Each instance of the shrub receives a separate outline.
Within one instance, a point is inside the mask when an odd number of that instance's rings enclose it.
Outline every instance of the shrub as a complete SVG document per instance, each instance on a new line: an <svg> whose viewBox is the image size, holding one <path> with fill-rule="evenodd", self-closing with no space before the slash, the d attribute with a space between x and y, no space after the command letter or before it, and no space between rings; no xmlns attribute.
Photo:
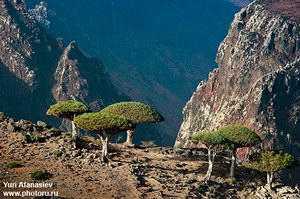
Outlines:
<svg viewBox="0 0 300 199"><path fill-rule="evenodd" d="M153 148L157 146L155 143L155 141L151 140L149 141L141 141L141 146L147 148Z"/></svg>
<svg viewBox="0 0 300 199"><path fill-rule="evenodd" d="M34 135L28 133L28 134L25 135L25 141L28 143L41 143L46 141L46 140L45 138L40 136Z"/></svg>
<svg viewBox="0 0 300 199"><path fill-rule="evenodd" d="M8 163L8 168L19 168L24 166L20 163L16 162L12 162Z"/></svg>
<svg viewBox="0 0 300 199"><path fill-rule="evenodd" d="M267 185L270 190L271 190L274 177L274 172L278 171L284 168L290 168L294 167L298 165L298 163L295 157L287 153L283 153L282 151L268 150L264 150L259 153L252 156L251 159L254 161L250 164L252 168L267 173Z"/></svg>
<svg viewBox="0 0 300 199"><path fill-rule="evenodd" d="M51 153L54 155L57 157L58 157L62 156L63 152L60 150L55 150Z"/></svg>
<svg viewBox="0 0 300 199"><path fill-rule="evenodd" d="M35 181L37 180L41 180L41 181L50 179L52 176L53 175L49 173L49 172L41 170L38 170L32 173L31 174L31 179Z"/></svg>

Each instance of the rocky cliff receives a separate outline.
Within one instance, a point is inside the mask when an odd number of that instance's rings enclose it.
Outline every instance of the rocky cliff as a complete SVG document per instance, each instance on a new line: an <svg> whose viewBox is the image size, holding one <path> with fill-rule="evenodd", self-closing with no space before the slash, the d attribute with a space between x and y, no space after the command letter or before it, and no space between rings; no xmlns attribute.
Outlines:
<svg viewBox="0 0 300 199"><path fill-rule="evenodd" d="M211 131L229 123L238 123L243 124L255 130L264 138L269 138L267 143L273 147L283 147L298 157L300 153L299 147L300 139L299 131L300 127L299 119L300 113L300 84L299 80L300 54L300 41L299 8L299 1L277 0L279 1L257 1L246 7L236 14L227 36L219 47L216 60L218 68L211 72L207 81L201 82L183 110L184 118L175 145L177 147L191 147L190 138L192 134L203 131Z"/></svg>
<svg viewBox="0 0 300 199"><path fill-rule="evenodd" d="M34 119L38 118L42 113L52 97L50 91L53 77L50 75L53 71L57 62L61 49L56 40L52 37L42 28L36 22L26 9L25 4L21 1L0 0L0 44L1 86L1 99L0 108L8 114L21 116L25 118ZM30 115L27 113L33 113Z"/></svg>
<svg viewBox="0 0 300 199"><path fill-rule="evenodd" d="M129 98L118 93L118 89L113 85L105 71L104 67L100 60L86 57L79 49L74 41L65 48L61 39L55 39L50 35L35 21L33 16L27 10L25 4L21 1L17 1L2 0L0 10L0 27L1 29L0 60L3 67L1 75L6 76L6 86L1 91L6 94L6 89L11 91L10 84L15 89L23 91L23 93L10 93L13 95L19 96L15 103L21 98L29 104L28 108L35 112L39 108L35 107L41 104L43 112L49 103L60 100L73 99L84 101L89 104L94 110L98 110L109 104L122 100L129 100ZM2 100L6 100L7 104L3 109L12 109L7 112L14 112L12 103L4 97ZM33 116L37 118L37 115Z"/></svg>

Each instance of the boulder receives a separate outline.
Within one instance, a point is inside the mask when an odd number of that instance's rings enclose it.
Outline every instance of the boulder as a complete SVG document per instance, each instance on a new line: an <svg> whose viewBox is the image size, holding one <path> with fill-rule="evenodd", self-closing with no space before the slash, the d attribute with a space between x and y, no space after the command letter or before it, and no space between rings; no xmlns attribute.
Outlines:
<svg viewBox="0 0 300 199"><path fill-rule="evenodd" d="M8 123L7 125L7 129L12 132L15 132L16 128L15 127L12 123Z"/></svg>
<svg viewBox="0 0 300 199"><path fill-rule="evenodd" d="M46 123L42 121L37 121L37 125L41 127L46 128L48 127L47 123Z"/></svg>
<svg viewBox="0 0 300 199"><path fill-rule="evenodd" d="M3 122L5 118L4 117L4 113L2 112L0 112L0 122Z"/></svg>

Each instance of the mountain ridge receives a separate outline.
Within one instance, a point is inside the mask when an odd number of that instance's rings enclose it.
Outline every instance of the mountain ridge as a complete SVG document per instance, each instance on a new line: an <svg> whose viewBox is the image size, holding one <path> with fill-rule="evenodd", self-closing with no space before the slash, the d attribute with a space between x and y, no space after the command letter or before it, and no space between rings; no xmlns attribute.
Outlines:
<svg viewBox="0 0 300 199"><path fill-rule="evenodd" d="M9 81L9 83L2 83L8 85L2 91L3 98L0 99L0 109L9 115L34 120L42 119L57 125L61 122L57 119L48 117L45 114L49 106L57 101L63 100L74 99L82 101L90 105L93 110L97 111L113 103L132 100L128 96L122 93L112 82L111 77L107 74L106 69L102 62L98 59L85 56L73 41L65 47L62 39L52 37L35 19L35 18L28 10L25 3L22 1L1 0L0 5L0 11L1 15L0 22L1 35L0 48L0 61L4 79L0 81ZM160 143L161 139L160 135L154 127L149 127L149 131L144 129L146 136ZM19 91L15 93L10 93L10 88ZM63 121L63 126L69 128L67 123ZM14 77L9 80L8 76Z"/></svg>

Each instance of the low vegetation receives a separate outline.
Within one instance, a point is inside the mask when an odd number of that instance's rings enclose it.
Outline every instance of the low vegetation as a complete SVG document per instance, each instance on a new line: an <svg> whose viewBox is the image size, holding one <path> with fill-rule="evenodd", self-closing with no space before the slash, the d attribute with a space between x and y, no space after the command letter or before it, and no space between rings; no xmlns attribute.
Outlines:
<svg viewBox="0 0 300 199"><path fill-rule="evenodd" d="M58 150L55 150L51 153L54 155L57 157L58 157L62 156L63 152L62 151L57 149Z"/></svg>
<svg viewBox="0 0 300 199"><path fill-rule="evenodd" d="M28 143L40 143L45 142L46 138L45 140L45 137L40 136L36 135L33 135L29 133L28 132L25 136L25 142Z"/></svg>
<svg viewBox="0 0 300 199"><path fill-rule="evenodd" d="M151 141L141 141L141 147L149 148L153 148L157 146L154 141L150 140Z"/></svg>
<svg viewBox="0 0 300 199"><path fill-rule="evenodd" d="M49 180L52 176L52 174L47 171L43 170L36 170L38 171L33 171L35 172L31 173L31 179L35 181L40 181Z"/></svg>
<svg viewBox="0 0 300 199"><path fill-rule="evenodd" d="M19 168L24 166L20 163L18 162L9 162L8 164L8 168Z"/></svg>
<svg viewBox="0 0 300 199"><path fill-rule="evenodd" d="M96 139L93 137L89 136L86 136L82 137L82 140L86 142L94 145L100 147L102 147L102 143L100 139Z"/></svg>

